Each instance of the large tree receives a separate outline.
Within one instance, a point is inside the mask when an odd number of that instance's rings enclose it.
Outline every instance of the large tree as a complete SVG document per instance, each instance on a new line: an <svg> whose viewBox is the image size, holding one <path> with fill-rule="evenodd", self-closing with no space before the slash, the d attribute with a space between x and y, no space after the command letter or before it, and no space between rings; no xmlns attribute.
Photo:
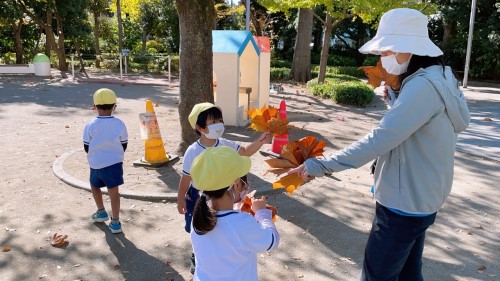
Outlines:
<svg viewBox="0 0 500 281"><path fill-rule="evenodd" d="M86 19L86 0L68 0L64 1L48 0L41 1L35 0L12 0L26 15L43 29L46 35L47 49L55 52L58 58L59 70L64 71L68 69L65 52L65 30L74 23L76 24L80 24L82 20Z"/></svg>
<svg viewBox="0 0 500 281"><path fill-rule="evenodd" d="M319 82L324 82L331 35L331 32L335 26L347 19L359 17L368 22L375 20L387 10L397 7L411 7L421 10L432 6L426 2L414 0L413 1L399 0L382 0L378 1L356 0L339 0L335 1L329 0L261 0L262 5L274 11L280 11L287 12L291 9L295 8L304 9L309 9L317 19L321 21L323 25L324 34L320 62ZM295 64L295 57L300 58L307 57L307 51L310 58L310 50L300 49L295 48L295 52L302 52L299 54L294 54L294 62L292 67L292 71L295 81L304 82L303 78L309 75L299 75L297 78L295 73L307 73L307 67L303 64ZM325 12L325 19L322 18L311 9L316 7L322 7ZM299 17L299 25L298 29L297 40L299 39L300 32L300 14Z"/></svg>
<svg viewBox="0 0 500 281"><path fill-rule="evenodd" d="M12 28L13 37L16 56L16 64L23 64L23 51L21 35L22 28L26 24L26 20L18 6L14 5L4 2L0 2L0 24L8 26Z"/></svg>
<svg viewBox="0 0 500 281"><path fill-rule="evenodd" d="M88 8L91 13L92 13L94 22L94 45L96 56L95 64L96 68L100 68L101 55L100 40L100 18L102 14L106 12L109 7L110 1L108 0L90 0Z"/></svg>
<svg viewBox="0 0 500 281"><path fill-rule="evenodd" d="M212 83L213 56L212 51L212 31L215 25L215 12L213 0L176 0L176 5L179 17L180 39L180 99L178 108L179 112L181 129L181 142L178 150L183 153L191 143L195 141L197 137L190 125L188 121L188 116L193 106L198 103L203 102L214 102Z"/></svg>

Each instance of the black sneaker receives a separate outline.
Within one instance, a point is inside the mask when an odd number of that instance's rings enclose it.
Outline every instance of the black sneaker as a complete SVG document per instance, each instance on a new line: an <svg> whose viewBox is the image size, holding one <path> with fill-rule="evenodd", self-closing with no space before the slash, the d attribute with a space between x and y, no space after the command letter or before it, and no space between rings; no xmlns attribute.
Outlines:
<svg viewBox="0 0 500 281"><path fill-rule="evenodd" d="M195 262L195 258L194 253L192 253L191 258L190 273L193 274L195 273L195 266L196 268Z"/></svg>

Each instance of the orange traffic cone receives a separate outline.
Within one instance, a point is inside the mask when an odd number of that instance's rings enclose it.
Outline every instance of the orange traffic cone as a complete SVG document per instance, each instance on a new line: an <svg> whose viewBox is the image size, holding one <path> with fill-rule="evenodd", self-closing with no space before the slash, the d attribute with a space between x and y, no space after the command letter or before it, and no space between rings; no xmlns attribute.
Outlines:
<svg viewBox="0 0 500 281"><path fill-rule="evenodd" d="M154 110L152 100L146 100L146 112L139 115L141 123L141 137L144 141L145 145L145 153L144 158L133 162L134 166L159 167L167 164L171 160L169 156L166 154L160 132L159 127Z"/></svg>
<svg viewBox="0 0 500 281"><path fill-rule="evenodd" d="M288 138L288 134L282 134L284 135L274 136L273 139L271 149L272 153L280 154L282 149L282 146L287 145L289 141ZM279 110L279 118L282 119L287 119L286 106L285 100L281 100Z"/></svg>

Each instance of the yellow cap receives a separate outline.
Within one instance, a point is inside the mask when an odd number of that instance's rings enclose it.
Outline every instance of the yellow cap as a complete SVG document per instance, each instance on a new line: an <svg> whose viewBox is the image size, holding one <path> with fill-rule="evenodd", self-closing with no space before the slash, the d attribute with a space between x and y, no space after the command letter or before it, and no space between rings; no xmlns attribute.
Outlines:
<svg viewBox="0 0 500 281"><path fill-rule="evenodd" d="M250 171L251 161L249 157L241 156L232 148L224 146L212 147L207 148L198 156L194 160L190 172L193 182L197 189L204 191L213 191L228 187L234 183L239 178L245 175Z"/></svg>
<svg viewBox="0 0 500 281"><path fill-rule="evenodd" d="M116 103L116 95L114 91L110 89L106 88L102 88L97 90L94 94L93 98L94 102L95 105L114 104Z"/></svg>
<svg viewBox="0 0 500 281"><path fill-rule="evenodd" d="M196 122L200 113L213 107L218 107L213 104L208 102L204 102L206 103L200 103L195 105L189 115L188 119L190 124L193 129L195 128Z"/></svg>

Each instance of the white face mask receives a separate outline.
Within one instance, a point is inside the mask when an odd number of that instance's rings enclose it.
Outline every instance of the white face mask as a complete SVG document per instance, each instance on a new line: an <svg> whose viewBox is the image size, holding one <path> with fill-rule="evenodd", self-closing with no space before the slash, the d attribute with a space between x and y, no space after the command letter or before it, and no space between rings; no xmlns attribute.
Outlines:
<svg viewBox="0 0 500 281"><path fill-rule="evenodd" d="M248 188L249 188L248 184L243 182L243 180L241 180L241 182L244 186L243 185L243 189L241 192L237 192L234 184L227 190L230 191L230 192L233 198L233 203L238 203L243 201L247 195L248 193Z"/></svg>
<svg viewBox="0 0 500 281"><path fill-rule="evenodd" d="M396 58L397 54L396 52L394 55L384 56L381 57L381 62L384 69L389 73L395 75L399 75L406 72L411 57L407 60L409 61L404 62L401 64L398 63Z"/></svg>
<svg viewBox="0 0 500 281"><path fill-rule="evenodd" d="M209 130L209 132L205 134L206 133L202 133L209 139L217 139L221 137L223 135L224 131L224 124L222 123L215 123L217 124L212 124L207 126Z"/></svg>

